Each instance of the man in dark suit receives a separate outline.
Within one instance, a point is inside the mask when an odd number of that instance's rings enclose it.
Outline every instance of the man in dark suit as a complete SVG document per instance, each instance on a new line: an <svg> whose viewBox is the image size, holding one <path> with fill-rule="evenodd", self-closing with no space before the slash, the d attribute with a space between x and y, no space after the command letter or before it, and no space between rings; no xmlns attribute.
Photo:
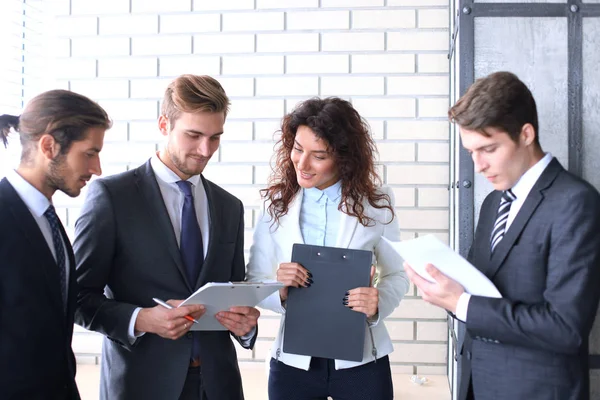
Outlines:
<svg viewBox="0 0 600 400"><path fill-rule="evenodd" d="M158 125L161 133L168 138L166 146L142 166L124 173L96 181L91 186L76 227L75 251L78 282L81 288L75 320L83 326L106 335L103 348L100 392L102 399L117 400L143 399L148 400L181 399L242 400L243 394L236 353L230 333L246 348L252 348L256 337L258 309L241 306L218 315L221 323L229 330L189 332L191 323L183 317L189 314L195 318L202 318L204 307L196 305L169 310L154 304L152 298L171 299L170 304L176 306L207 282L243 281L245 277L243 205L239 200L201 175L210 158L218 149L229 104L229 100L220 84L208 76L183 75L174 80L166 90Z"/></svg>
<svg viewBox="0 0 600 400"><path fill-rule="evenodd" d="M75 359L71 346L77 291L74 256L69 240L52 204L52 197L57 189L75 198L92 175L101 175L101 169L98 154L102 148L105 131L111 124L106 111L86 97L63 90L53 90L39 95L31 100L20 117L7 115L0 116L0 139L6 144L11 128L19 133L22 149L21 162L16 170L10 170L0 182L0 285L0 395L2 399L29 400L44 399L55 400L80 399L75 379Z"/></svg>
<svg viewBox="0 0 600 400"><path fill-rule="evenodd" d="M476 170L490 181L495 189L483 202L474 240L468 260L490 279L502 294L502 299L468 295L460 285L442 274L430 264L427 269L437 283L427 282L405 264L410 278L421 289L424 300L449 310L467 325L462 353L462 372L459 399L494 400L533 399L589 400L588 337L598 308L600 280L600 195L590 184L566 171L555 158L542 150L538 140L538 122L535 102L529 90L514 74L500 71L477 81L449 111L450 118L459 125L462 144L471 154Z"/></svg>

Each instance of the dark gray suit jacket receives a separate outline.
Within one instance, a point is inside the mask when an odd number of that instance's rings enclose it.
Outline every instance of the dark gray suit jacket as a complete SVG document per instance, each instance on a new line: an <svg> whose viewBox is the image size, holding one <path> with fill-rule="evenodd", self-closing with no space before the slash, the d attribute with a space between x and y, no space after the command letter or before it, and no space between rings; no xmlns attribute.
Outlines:
<svg viewBox="0 0 600 400"><path fill-rule="evenodd" d="M111 400L153 399L160 400L177 399L182 391L188 369L192 342L190 333L176 341L164 339L154 334L144 334L132 346L128 340L128 329L132 314L136 307L154 307L153 297L164 299L184 299L207 282L240 281L245 279L243 205L239 200L216 185L202 178L208 199L210 220L209 246L201 274L197 282L188 282L173 229L151 166L149 161L137 169L95 181L91 185L79 219L76 225L76 238L74 244L80 293L76 315L76 322L88 329L104 334L101 376L101 398ZM243 396L236 352L229 333L225 331L202 332L201 353L203 381L208 399L241 400Z"/></svg>
<svg viewBox="0 0 600 400"><path fill-rule="evenodd" d="M70 242L61 225L61 231L70 265L67 311L65 315L60 287L59 269L44 236L28 208L8 180L4 179L0 181L0 256L0 398L8 400L80 399L75 380L75 359L71 347L74 312L76 304L77 288L75 277L75 262Z"/></svg>
<svg viewBox="0 0 600 400"><path fill-rule="evenodd" d="M469 303L466 326L466 336L462 352L463 370L461 381L460 399L466 399L468 386L471 379L476 400L512 400L517 399L538 400L589 400L588 338L597 310L600 292L600 196L592 186L564 170L557 160L553 159L532 189L503 239L490 257L490 237L502 193L496 191L487 196L483 204L469 260L496 285L504 298L499 299L473 296Z"/></svg>

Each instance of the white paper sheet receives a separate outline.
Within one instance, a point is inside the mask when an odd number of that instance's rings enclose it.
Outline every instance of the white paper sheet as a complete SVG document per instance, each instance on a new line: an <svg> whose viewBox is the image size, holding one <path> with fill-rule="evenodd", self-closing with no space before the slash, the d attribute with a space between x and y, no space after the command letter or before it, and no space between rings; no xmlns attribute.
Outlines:
<svg viewBox="0 0 600 400"><path fill-rule="evenodd" d="M245 306L254 307L261 301L284 286L282 283L276 282L263 283L259 282L209 282L199 289L187 299L179 305L202 304L207 308L205 314L198 320L199 324L192 324L191 330L196 331L204 331L227 330L215 317L215 314L221 311L228 311L230 307L239 306Z"/></svg>
<svg viewBox="0 0 600 400"><path fill-rule="evenodd" d="M427 280L431 282L435 282L433 278L425 271L425 267L428 263L432 264L447 276L458 282L464 287L465 291L473 295L499 298L503 297L493 283L482 273L465 259L433 235L427 235L415 239L399 242L393 242L383 237L384 245L389 246L395 251L411 266L414 271Z"/></svg>

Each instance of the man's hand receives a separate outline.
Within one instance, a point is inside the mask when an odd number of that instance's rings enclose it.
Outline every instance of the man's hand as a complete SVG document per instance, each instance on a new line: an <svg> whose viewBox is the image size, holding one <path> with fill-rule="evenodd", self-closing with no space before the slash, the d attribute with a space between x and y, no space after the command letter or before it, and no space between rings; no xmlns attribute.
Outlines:
<svg viewBox="0 0 600 400"><path fill-rule="evenodd" d="M409 278L421 291L423 300L434 305L441 307L455 314L459 297L464 293L464 288L455 281L447 277L431 264L426 264L425 271L436 281L433 283L428 281L420 276L411 268L409 264L405 262L404 267Z"/></svg>
<svg viewBox="0 0 600 400"><path fill-rule="evenodd" d="M174 340L178 339L188 332L193 323L184 318L187 314L197 320L205 313L205 307L202 305L188 305L177 308L179 304L184 300L170 300L166 302L175 308L169 310L162 306L158 305L154 307L141 309L137 317L134 328L136 332L141 332L154 333L164 338Z"/></svg>
<svg viewBox="0 0 600 400"><path fill-rule="evenodd" d="M298 263L281 263L278 268L277 273L277 281L284 284L286 286L279 290L282 303L287 299L288 291L288 287L309 287L312 283L312 274Z"/></svg>
<svg viewBox="0 0 600 400"><path fill-rule="evenodd" d="M218 321L225 327L235 335L240 337L245 335L252 331L257 325L257 321L260 315L260 313L258 309L251 307L242 306L240 307L232 307L227 311L220 312L215 315Z"/></svg>

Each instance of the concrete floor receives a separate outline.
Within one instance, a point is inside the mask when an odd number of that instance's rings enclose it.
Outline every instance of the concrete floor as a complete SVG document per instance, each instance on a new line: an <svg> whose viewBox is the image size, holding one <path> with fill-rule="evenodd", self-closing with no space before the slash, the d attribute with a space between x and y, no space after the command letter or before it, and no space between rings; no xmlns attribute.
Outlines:
<svg viewBox="0 0 600 400"><path fill-rule="evenodd" d="M425 400L450 400L450 395L448 385L447 377L442 375L435 375L427 376L428 381L424 384L419 386L411 382L411 375L399 374L394 374L394 391L396 399ZM240 363L245 395L246 400L267 400L267 378L263 363ZM79 364L77 372L77 380L79 389L83 400L98 400L98 386L100 371L99 365Z"/></svg>

